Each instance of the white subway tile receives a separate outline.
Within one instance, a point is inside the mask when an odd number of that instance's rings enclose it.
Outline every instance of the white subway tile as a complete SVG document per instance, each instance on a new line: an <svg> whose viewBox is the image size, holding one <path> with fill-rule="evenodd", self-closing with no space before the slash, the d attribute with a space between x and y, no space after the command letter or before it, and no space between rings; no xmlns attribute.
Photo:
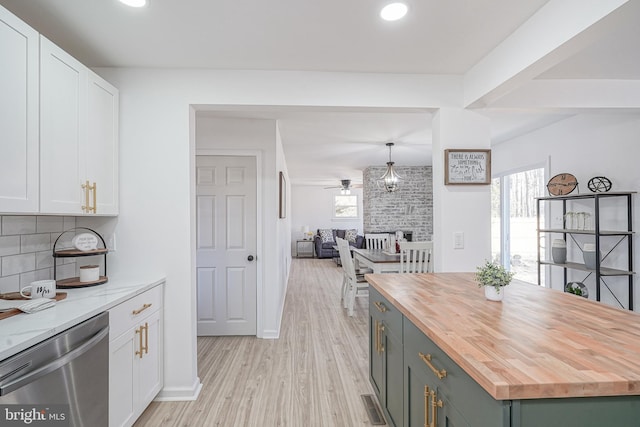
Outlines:
<svg viewBox="0 0 640 427"><path fill-rule="evenodd" d="M13 276L0 277L0 293L18 292L20 290L20 286L19 275L11 275Z"/></svg>
<svg viewBox="0 0 640 427"><path fill-rule="evenodd" d="M63 231L66 231L72 229L76 227L76 218L74 217L63 217Z"/></svg>
<svg viewBox="0 0 640 427"><path fill-rule="evenodd" d="M53 267L53 263L54 259L52 255L51 251L44 251L40 252L36 252L36 267L37 269L41 269L51 267Z"/></svg>
<svg viewBox="0 0 640 427"><path fill-rule="evenodd" d="M63 227L64 219L63 217L49 216L38 216L36 222L36 232L39 233L56 232L60 232L64 231Z"/></svg>
<svg viewBox="0 0 640 427"><path fill-rule="evenodd" d="M46 233L44 234L27 234L21 236L21 253L28 253L42 251L51 249L50 234Z"/></svg>
<svg viewBox="0 0 640 427"><path fill-rule="evenodd" d="M0 238L0 256L15 255L20 253L20 236L4 236Z"/></svg>
<svg viewBox="0 0 640 427"><path fill-rule="evenodd" d="M75 277L77 276L76 271L76 266L75 262L71 264L65 264L57 267L57 275L56 280L66 279L70 278Z"/></svg>
<svg viewBox="0 0 640 427"><path fill-rule="evenodd" d="M2 216L2 235L32 234L36 232L36 216Z"/></svg>
<svg viewBox="0 0 640 427"><path fill-rule="evenodd" d="M31 253L29 254L25 254L8 256L2 257L2 261L1 263L2 267L1 274L5 276L22 273L35 270L35 253Z"/></svg>

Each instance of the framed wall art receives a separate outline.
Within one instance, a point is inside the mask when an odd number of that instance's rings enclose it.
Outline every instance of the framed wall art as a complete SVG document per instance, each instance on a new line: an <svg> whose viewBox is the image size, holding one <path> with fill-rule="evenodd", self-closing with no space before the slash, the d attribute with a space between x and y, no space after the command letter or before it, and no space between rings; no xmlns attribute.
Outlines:
<svg viewBox="0 0 640 427"><path fill-rule="evenodd" d="M447 149L445 152L445 185L486 185L491 183L491 150L487 149Z"/></svg>
<svg viewBox="0 0 640 427"><path fill-rule="evenodd" d="M286 180L283 172L281 170L279 173L279 218L286 218Z"/></svg>

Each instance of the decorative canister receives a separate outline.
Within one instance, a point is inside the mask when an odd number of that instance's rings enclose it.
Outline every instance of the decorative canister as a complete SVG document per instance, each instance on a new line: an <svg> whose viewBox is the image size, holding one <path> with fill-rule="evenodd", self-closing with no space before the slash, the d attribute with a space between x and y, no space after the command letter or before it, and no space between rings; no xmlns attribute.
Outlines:
<svg viewBox="0 0 640 427"><path fill-rule="evenodd" d="M584 263L586 268L594 270L596 269L597 257L596 251L595 244L589 243L585 243L583 247L583 253Z"/></svg>
<svg viewBox="0 0 640 427"><path fill-rule="evenodd" d="M566 259L567 253L566 244L565 240L561 239L554 239L552 243L552 258L554 263L561 264L566 264Z"/></svg>
<svg viewBox="0 0 640 427"><path fill-rule="evenodd" d="M79 267L80 272L80 276L79 278L82 283L98 281L100 277L99 276L99 265L86 265Z"/></svg>

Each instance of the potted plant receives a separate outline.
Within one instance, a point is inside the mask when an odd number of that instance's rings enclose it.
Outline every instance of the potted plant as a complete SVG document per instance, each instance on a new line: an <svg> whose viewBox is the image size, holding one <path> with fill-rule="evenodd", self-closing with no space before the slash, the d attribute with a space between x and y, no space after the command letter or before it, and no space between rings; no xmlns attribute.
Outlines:
<svg viewBox="0 0 640 427"><path fill-rule="evenodd" d="M487 260L483 266L477 267L476 278L479 287L485 287L485 296L488 300L495 301L500 301L503 299L504 291L500 288L509 285L515 273L506 270L502 265L488 261Z"/></svg>

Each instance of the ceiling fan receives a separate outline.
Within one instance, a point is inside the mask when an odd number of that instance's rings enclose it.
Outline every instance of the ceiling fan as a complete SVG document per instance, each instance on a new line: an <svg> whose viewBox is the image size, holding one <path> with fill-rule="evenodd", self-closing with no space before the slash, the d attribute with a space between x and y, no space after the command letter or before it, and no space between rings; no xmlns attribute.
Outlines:
<svg viewBox="0 0 640 427"><path fill-rule="evenodd" d="M325 189L339 189L341 190L341 194L345 195L349 195L350 193L351 188L362 188L362 184L351 184L351 180L349 179L344 179L340 181L341 185L337 186L325 187Z"/></svg>

